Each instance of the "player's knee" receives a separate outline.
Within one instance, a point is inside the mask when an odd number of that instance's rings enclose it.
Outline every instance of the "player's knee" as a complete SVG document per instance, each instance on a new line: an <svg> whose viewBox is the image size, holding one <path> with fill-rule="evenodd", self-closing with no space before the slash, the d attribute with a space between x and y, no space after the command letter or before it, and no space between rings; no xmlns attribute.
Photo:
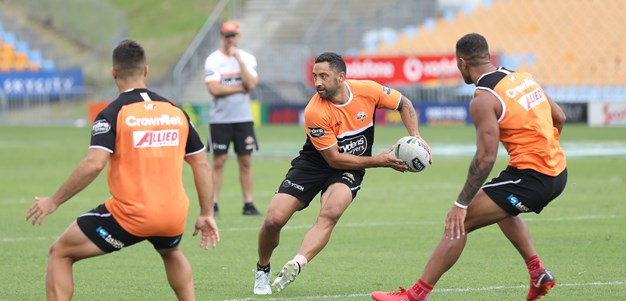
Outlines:
<svg viewBox="0 0 626 301"><path fill-rule="evenodd" d="M263 224L263 227L264 231L269 232L273 232L280 231L285 224L288 221L275 215L270 211L267 216Z"/></svg>
<svg viewBox="0 0 626 301"><path fill-rule="evenodd" d="M67 259L72 261L73 262L77 261L77 260L73 258L67 248L63 246L63 244L58 241L55 241L50 247L48 253L48 259L49 261L53 261Z"/></svg>
<svg viewBox="0 0 626 301"><path fill-rule="evenodd" d="M342 211L338 210L329 209L325 209L320 212L320 214L318 218L318 223L325 223L325 224L333 226L337 224L342 214Z"/></svg>

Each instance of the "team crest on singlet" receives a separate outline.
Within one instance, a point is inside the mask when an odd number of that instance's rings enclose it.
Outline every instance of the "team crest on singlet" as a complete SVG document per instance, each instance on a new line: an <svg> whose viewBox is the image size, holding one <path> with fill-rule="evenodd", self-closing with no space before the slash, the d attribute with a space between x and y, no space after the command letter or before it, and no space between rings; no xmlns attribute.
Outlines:
<svg viewBox="0 0 626 301"><path fill-rule="evenodd" d="M324 129L320 128L313 128L309 127L308 129L311 137L317 138L321 137L325 135L325 133Z"/></svg>
<svg viewBox="0 0 626 301"><path fill-rule="evenodd" d="M390 95L391 93L391 89L389 87L383 86L382 87L383 91L386 95Z"/></svg>
<svg viewBox="0 0 626 301"><path fill-rule="evenodd" d="M92 136L96 136L97 135L106 133L110 131L111 127L110 123L105 119L101 119L96 121L95 121L92 127Z"/></svg>

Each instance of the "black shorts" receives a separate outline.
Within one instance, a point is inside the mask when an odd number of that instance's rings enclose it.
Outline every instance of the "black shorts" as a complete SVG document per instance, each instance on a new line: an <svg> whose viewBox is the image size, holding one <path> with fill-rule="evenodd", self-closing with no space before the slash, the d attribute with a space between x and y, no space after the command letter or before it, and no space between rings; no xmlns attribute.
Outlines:
<svg viewBox="0 0 626 301"><path fill-rule="evenodd" d="M284 179L278 189L276 193L285 193L293 196L306 205L301 210L309 206L310 203L320 191L324 193L329 186L334 183L342 183L348 186L352 193L352 198L355 198L360 187L364 175L363 173L349 170L343 170L302 167L300 166L292 166L287 173Z"/></svg>
<svg viewBox="0 0 626 301"><path fill-rule="evenodd" d="M217 154L227 154L231 141L233 141L235 153L239 155L246 155L258 150L257 140L254 131L253 122L244 122L242 123L216 124L210 124L210 132L207 145L207 151Z"/></svg>
<svg viewBox="0 0 626 301"><path fill-rule="evenodd" d="M109 253L120 250L124 247L130 246L145 240L149 240L156 250L173 248L179 245L182 238L182 234L174 237L162 237L158 236L146 237L139 237L131 234L124 230L114 218L107 209L105 205L99 205L98 207L82 215L77 218L77 223L82 232L104 252Z"/></svg>
<svg viewBox="0 0 626 301"><path fill-rule="evenodd" d="M485 192L497 205L510 214L515 216L521 213L532 211L539 214L550 202L561 194L566 186L567 178L567 169L557 176L549 176L530 169L519 169L509 166L504 170L498 176L481 187Z"/></svg>

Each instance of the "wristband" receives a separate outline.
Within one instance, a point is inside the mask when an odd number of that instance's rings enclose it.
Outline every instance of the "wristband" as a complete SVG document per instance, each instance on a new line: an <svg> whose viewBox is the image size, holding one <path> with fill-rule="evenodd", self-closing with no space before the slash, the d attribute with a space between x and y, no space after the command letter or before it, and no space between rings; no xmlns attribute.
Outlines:
<svg viewBox="0 0 626 301"><path fill-rule="evenodd" d="M459 201L455 201L454 204L456 206L463 209L467 209L468 207L468 205L464 205L457 202Z"/></svg>

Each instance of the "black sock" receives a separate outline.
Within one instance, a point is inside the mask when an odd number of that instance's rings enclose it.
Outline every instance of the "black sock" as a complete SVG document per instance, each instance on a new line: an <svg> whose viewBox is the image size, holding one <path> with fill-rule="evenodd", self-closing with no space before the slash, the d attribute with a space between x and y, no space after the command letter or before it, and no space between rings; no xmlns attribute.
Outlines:
<svg viewBox="0 0 626 301"><path fill-rule="evenodd" d="M269 262L267 266L261 266L257 261L257 271L263 271L265 273L269 273L270 271L270 266Z"/></svg>
<svg viewBox="0 0 626 301"><path fill-rule="evenodd" d="M250 203L244 203L244 208L249 209L249 208L253 208L254 206L253 202L248 202Z"/></svg>

